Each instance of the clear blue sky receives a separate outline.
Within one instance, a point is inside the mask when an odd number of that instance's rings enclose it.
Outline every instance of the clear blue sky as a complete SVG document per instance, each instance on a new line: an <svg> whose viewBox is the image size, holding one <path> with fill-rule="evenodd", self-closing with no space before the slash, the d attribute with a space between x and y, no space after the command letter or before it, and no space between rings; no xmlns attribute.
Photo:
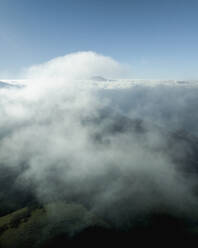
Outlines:
<svg viewBox="0 0 198 248"><path fill-rule="evenodd" d="M92 50L112 57L119 61L131 64L133 69L132 76L142 78L185 78L198 79L198 0L0 0L0 76L13 75L24 67L44 62L52 58L76 51L88 50Z"/></svg>

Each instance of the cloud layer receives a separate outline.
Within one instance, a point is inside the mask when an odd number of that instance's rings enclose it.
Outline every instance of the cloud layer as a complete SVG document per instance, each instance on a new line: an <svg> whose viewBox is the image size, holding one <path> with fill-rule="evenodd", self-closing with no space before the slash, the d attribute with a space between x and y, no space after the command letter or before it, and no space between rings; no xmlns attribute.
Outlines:
<svg viewBox="0 0 198 248"><path fill-rule="evenodd" d="M195 96L197 91L159 86L152 88L144 85L125 90L100 90L95 87L89 87L91 78L99 75L109 78L121 77L124 71L124 67L112 59L92 52L81 52L54 59L44 64L29 68L26 73L28 85L21 89L5 89L0 92L0 113L2 117L0 121L0 160L2 165L11 168L18 168L19 172L15 183L21 187L32 184L34 193L39 201L44 202L58 199L73 200L82 202L98 213L113 219L115 223L125 222L129 216L136 216L137 214L148 213L154 209L162 209L183 215L196 214L197 202L194 192L195 184L194 176L185 178L181 169L180 163L176 163L172 156L173 153L186 155L185 147L187 143L173 146L171 154L167 149L172 135L166 131L170 128L161 130L156 123L166 127L169 123L172 131L186 127L196 129L195 124L196 118L195 111L197 102ZM140 126L136 120L145 120ZM127 119L124 115L132 118L133 120ZM194 115L189 115L192 110Z"/></svg>

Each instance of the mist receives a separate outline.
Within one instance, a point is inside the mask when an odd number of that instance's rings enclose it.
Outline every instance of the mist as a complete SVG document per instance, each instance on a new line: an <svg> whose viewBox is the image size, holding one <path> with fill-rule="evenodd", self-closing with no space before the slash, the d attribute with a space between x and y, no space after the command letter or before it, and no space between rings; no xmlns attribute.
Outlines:
<svg viewBox="0 0 198 248"><path fill-rule="evenodd" d="M149 86L144 84L128 89L104 89L100 87L95 87L96 82L92 78L98 75L109 79L123 78L129 69L111 58L91 52L80 52L53 59L43 64L34 66L26 70L23 76L26 80L25 87L18 89L0 89L0 98L0 159L2 167L17 171L13 186L21 188L29 188L38 201L42 203L59 200L76 201L84 204L93 212L111 220L116 225L125 225L132 218L155 211L163 211L188 218L194 218L197 214L198 204L196 192L197 186L197 177L195 173L186 174L189 168L193 167L197 162L186 137L193 136L193 144L197 144L197 129L196 125L198 117L196 112L198 104L197 96L197 87L174 86L168 85ZM174 134L179 130L189 134L181 141ZM114 80L106 82L113 86Z"/></svg>

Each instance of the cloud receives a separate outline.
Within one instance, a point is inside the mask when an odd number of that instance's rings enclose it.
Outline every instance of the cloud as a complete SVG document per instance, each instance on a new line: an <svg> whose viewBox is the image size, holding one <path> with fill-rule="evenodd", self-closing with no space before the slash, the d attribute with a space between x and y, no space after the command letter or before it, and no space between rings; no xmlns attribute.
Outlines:
<svg viewBox="0 0 198 248"><path fill-rule="evenodd" d="M188 130L196 135L198 134L198 129L196 124L198 120L198 116L196 110L198 106L197 93L198 95L198 88L196 83L191 83L184 85L177 85L173 80L168 83L161 83L159 82L153 85L152 83L140 83L137 85L125 88L113 88L106 91L101 89L100 95L104 97L108 97L111 102L111 104L118 108L123 113L132 118L137 118L146 120L164 127L166 129L173 131L180 129Z"/></svg>
<svg viewBox="0 0 198 248"><path fill-rule="evenodd" d="M138 122L124 118L122 114L128 113L132 116L147 120L149 116L154 123L155 119L155 110L159 108L159 99L163 99L164 87L152 89L145 87L136 88L125 92L110 92L106 93L88 85L90 78L99 75L112 78L119 76L123 73L123 66L112 59L92 52L82 52L59 57L41 65L31 67L26 71L27 83L26 87L19 90L14 89L1 92L0 103L1 107L0 134L0 159L2 164L9 168L17 168L20 172L16 180L17 185L33 185L33 190L38 200L44 202L60 199L80 201L89 206L91 210L109 217L116 222L126 221L128 217L158 209L164 209L181 215L196 213L197 201L193 191L196 181L192 178L185 178L177 163L172 159L171 155L167 150L169 139L158 128L146 123L138 127ZM174 94L184 96L184 91L172 94L171 98L162 104L161 108L171 109L173 103ZM121 113L116 113L116 104L120 109ZM176 147L184 154L183 147Z"/></svg>

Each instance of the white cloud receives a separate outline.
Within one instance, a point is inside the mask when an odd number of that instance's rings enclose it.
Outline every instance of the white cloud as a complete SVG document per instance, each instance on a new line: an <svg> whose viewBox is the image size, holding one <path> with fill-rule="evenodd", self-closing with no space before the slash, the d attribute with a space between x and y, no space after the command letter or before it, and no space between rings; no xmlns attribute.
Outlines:
<svg viewBox="0 0 198 248"><path fill-rule="evenodd" d="M5 91L1 92L0 105L0 113L2 117L0 124L1 131L0 136L0 159L3 164L20 168L24 163L27 168L22 170L18 180L28 183L33 181L35 185L35 190L39 199L48 200L58 196L68 198L77 195L85 201L89 201L92 208L98 211L102 211L118 203L122 205L128 204L127 211L139 212L161 205L183 211L190 206L198 207L191 189L193 182L183 178L168 154L157 149L166 147L165 136L152 128L147 127L148 131L145 135L135 131L111 132L112 127L120 123L125 125L123 117L117 119L112 109L119 103L120 110L125 104L129 107L128 113L132 111L130 103L134 112L139 113L136 117L144 117L145 113L141 105L148 107L147 114L153 113L160 103L154 100L166 100L160 88L151 92L146 88L133 88L127 93L119 95L114 92L108 91L107 96L103 90L101 98L97 88L85 87L84 84L90 83L90 77L98 75L109 78L121 77L124 67L112 59L92 52L82 52L57 58L43 64L29 68L26 73L28 83L25 88L18 90ZM162 105L170 110L173 103L168 100ZM105 117L101 118L101 113L108 113ZM112 105L108 104L107 98L112 101Z"/></svg>

